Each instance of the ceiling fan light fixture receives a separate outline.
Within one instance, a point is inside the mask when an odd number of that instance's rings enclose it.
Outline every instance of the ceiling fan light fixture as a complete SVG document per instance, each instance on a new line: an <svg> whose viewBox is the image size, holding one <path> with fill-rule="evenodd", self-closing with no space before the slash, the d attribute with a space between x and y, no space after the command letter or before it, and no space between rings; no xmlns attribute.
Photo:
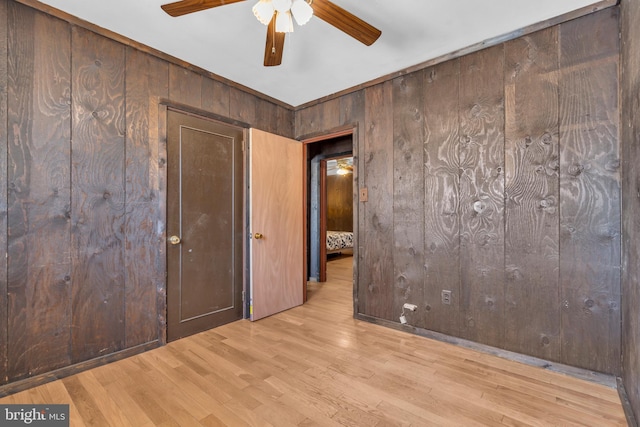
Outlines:
<svg viewBox="0 0 640 427"><path fill-rule="evenodd" d="M277 12L282 13L288 12L291 8L292 4L292 0L272 0L271 2L273 6L273 7Z"/></svg>
<svg viewBox="0 0 640 427"><path fill-rule="evenodd" d="M253 6L252 10L257 19L264 25L268 25L272 18L275 11L274 7L271 0L258 0L260 1Z"/></svg>
<svg viewBox="0 0 640 427"><path fill-rule="evenodd" d="M293 0L291 7L291 12L297 24L301 26L306 24L310 20L313 15L313 9L306 0Z"/></svg>
<svg viewBox="0 0 640 427"><path fill-rule="evenodd" d="M276 16L275 31L281 33L288 33L293 32L293 24L291 12L287 10L285 13L277 12Z"/></svg>

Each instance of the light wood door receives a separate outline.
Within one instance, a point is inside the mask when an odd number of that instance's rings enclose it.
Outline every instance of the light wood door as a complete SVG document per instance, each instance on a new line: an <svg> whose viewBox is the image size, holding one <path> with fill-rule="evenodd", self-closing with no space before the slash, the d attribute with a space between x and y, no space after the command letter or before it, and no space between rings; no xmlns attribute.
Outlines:
<svg viewBox="0 0 640 427"><path fill-rule="evenodd" d="M170 341L215 327L242 318L242 243L243 239L242 156L242 129L169 110L168 117L168 131L167 244L167 306L168 310L167 337Z"/></svg>
<svg viewBox="0 0 640 427"><path fill-rule="evenodd" d="M304 284L304 185L306 181L303 176L304 169L303 144L294 140L252 129L251 134L250 165L250 228L252 235L250 246L251 261L250 292L250 320L257 320L302 304Z"/></svg>

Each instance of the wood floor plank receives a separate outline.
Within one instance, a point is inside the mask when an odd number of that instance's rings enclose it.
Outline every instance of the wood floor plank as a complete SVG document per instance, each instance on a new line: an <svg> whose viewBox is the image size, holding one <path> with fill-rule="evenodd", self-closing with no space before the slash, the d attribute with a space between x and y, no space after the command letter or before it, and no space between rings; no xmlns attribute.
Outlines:
<svg viewBox="0 0 640 427"><path fill-rule="evenodd" d="M0 399L0 403L70 403L71 426L234 426L439 426L626 426L624 413L615 389L554 372L354 319L352 312L352 258L345 257L328 262L328 282L309 284L308 302L302 306L255 322L239 321L171 343L161 348Z"/></svg>

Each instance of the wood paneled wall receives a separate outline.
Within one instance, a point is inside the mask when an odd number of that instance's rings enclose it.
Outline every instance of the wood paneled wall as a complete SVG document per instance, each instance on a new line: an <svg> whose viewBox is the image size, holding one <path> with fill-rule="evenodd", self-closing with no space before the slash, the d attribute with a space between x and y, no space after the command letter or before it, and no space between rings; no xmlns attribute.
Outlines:
<svg viewBox="0 0 640 427"><path fill-rule="evenodd" d="M621 0L622 66L621 98L622 108L622 168L623 172L622 189L623 222L622 229L623 260L622 265L622 339L623 345L622 358L623 362L622 375L625 388L635 415L636 420L640 419L640 237L640 173L640 25L640 3L636 0Z"/></svg>
<svg viewBox="0 0 640 427"><path fill-rule="evenodd" d="M344 231L353 231L353 189L352 174L346 175L331 175L327 176L326 184L327 198L327 230Z"/></svg>
<svg viewBox="0 0 640 427"><path fill-rule="evenodd" d="M619 59L618 8L611 8L346 95L296 111L296 136L314 135L345 124L345 107L359 128L354 142L359 188L368 188L368 201L359 205L357 310L361 315L397 322L404 302L418 304L418 310L406 316L413 326L590 370L617 374L620 370L620 243L621 213L618 63ZM441 303L441 290L452 291L451 305Z"/></svg>
<svg viewBox="0 0 640 427"><path fill-rule="evenodd" d="M294 111L244 91L107 38L10 0L0 0L0 146L0 245L2 249L0 267L0 385L159 340L164 316L156 302L164 287L163 242L156 231L163 228L158 175L164 164L159 155L158 104L163 99L286 136L293 136Z"/></svg>
<svg viewBox="0 0 640 427"><path fill-rule="evenodd" d="M639 331L637 247L638 213L638 124L640 68L635 23L640 18L637 1L623 0L623 112L622 140L618 115L618 8L613 8L314 105L295 112L242 90L9 0L0 1L0 145L0 213L0 260L0 311L0 383L11 382L158 340L163 316L156 303L163 286L162 242L157 239L161 207L158 101L164 99L285 136L310 136L354 125L355 186L369 189L368 201L359 205L356 228L358 235L356 308L364 315L397 322L402 302L418 303L419 310L407 316L415 326L583 368L615 374L620 372L620 303L624 313L624 377L635 408L640 407ZM451 305L441 304L441 290L452 290ZM620 227L624 217L624 254L620 253ZM625 176L620 178L621 139Z"/></svg>

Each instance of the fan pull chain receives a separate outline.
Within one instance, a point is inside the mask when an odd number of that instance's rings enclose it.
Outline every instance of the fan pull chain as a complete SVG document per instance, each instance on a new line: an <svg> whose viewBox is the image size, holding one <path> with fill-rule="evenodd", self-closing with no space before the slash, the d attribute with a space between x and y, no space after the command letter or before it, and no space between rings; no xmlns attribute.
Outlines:
<svg viewBox="0 0 640 427"><path fill-rule="evenodd" d="M273 34L272 41L272 50L271 48L272 55L276 55L276 46L275 48L276 34L275 25L273 25L272 30ZM279 12L274 12L275 15L274 19L277 18L277 13Z"/></svg>

